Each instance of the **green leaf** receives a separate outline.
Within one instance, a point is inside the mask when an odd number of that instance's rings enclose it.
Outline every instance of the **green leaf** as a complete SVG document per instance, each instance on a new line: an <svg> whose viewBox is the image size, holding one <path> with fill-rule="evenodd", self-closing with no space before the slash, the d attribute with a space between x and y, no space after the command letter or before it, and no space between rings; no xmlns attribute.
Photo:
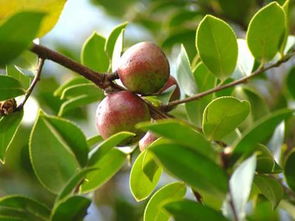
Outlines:
<svg viewBox="0 0 295 221"><path fill-rule="evenodd" d="M197 87L195 83L191 69L189 59L186 51L183 45L181 45L181 49L178 58L177 56L176 68L176 72L177 80L181 89L183 90L185 94L190 96L196 94L197 90Z"/></svg>
<svg viewBox="0 0 295 221"><path fill-rule="evenodd" d="M16 195L10 195L12 196L8 196L1 198L0 199L0 221L1 219L2 221L1 216L10 216L8 217L12 219L8 219L6 220L11 220L18 219L26 221L38 221L42 220L44 221L48 220L48 219L50 215L50 210L45 206L39 202L34 200L27 197Z"/></svg>
<svg viewBox="0 0 295 221"><path fill-rule="evenodd" d="M173 85L171 86L162 92L160 93L162 94L157 95L157 97L156 98L161 101L162 106L163 105L167 105L170 101L170 99L176 88L176 85Z"/></svg>
<svg viewBox="0 0 295 221"><path fill-rule="evenodd" d="M124 46L124 37L125 29L122 29L118 37L114 46L113 53L111 57L112 59L112 72L114 72L116 71L118 66L120 62L121 54L123 50Z"/></svg>
<svg viewBox="0 0 295 221"><path fill-rule="evenodd" d="M70 87L75 85L87 83L91 83L90 81L85 78L81 76L77 76L79 77L75 77L71 79L57 88L54 92L54 96L58 96L60 97L66 89Z"/></svg>
<svg viewBox="0 0 295 221"><path fill-rule="evenodd" d="M89 173L92 171L97 170L97 168L84 168L72 177L63 189L58 195L56 199L56 202L60 201L64 199L73 193L76 189L77 188L79 188L79 185L82 184L83 181L87 175Z"/></svg>
<svg viewBox="0 0 295 221"><path fill-rule="evenodd" d="M277 207L284 195L284 190L281 184L274 178L269 176L261 175L256 175L254 179L254 183L255 185L259 190L272 204L273 209L275 209Z"/></svg>
<svg viewBox="0 0 295 221"><path fill-rule="evenodd" d="M38 33L37 37L41 37L43 36L52 29L57 22L59 18L64 6L66 2L66 0L52 0L48 1L30 0L21 1L17 0L10 0L9 2L7 1L0 1L0 12L1 16L0 21L1 24L4 19L4 21L9 17L20 11L37 11L42 12L47 15L45 15ZM24 21L23 25L28 25L28 23Z"/></svg>
<svg viewBox="0 0 295 221"><path fill-rule="evenodd" d="M31 77L24 74L17 66L11 65L7 65L6 68L6 74L11 77L12 77L20 82L22 88L27 89L30 85L32 77L31 79Z"/></svg>
<svg viewBox="0 0 295 221"><path fill-rule="evenodd" d="M0 119L0 129L1 127L0 134L0 160L3 164L4 163L5 155L6 152L10 146L19 127L23 116L23 111L17 111L1 118Z"/></svg>
<svg viewBox="0 0 295 221"><path fill-rule="evenodd" d="M193 201L184 199L179 201L171 202L165 205L164 208L173 216L175 221L181 221L186 220L189 218L190 221L203 221L207 220L214 221L225 221L227 220L220 212L209 207Z"/></svg>
<svg viewBox="0 0 295 221"><path fill-rule="evenodd" d="M81 166L82 167L86 165L88 160L88 147L85 136L80 128L78 127L70 121L60 118L52 116L43 116L44 119L48 121L48 122L56 131L61 136L63 140L68 146L74 154Z"/></svg>
<svg viewBox="0 0 295 221"><path fill-rule="evenodd" d="M129 183L131 192L134 198L138 201L140 201L146 199L151 193L154 189L158 183L159 180L162 173L162 168L157 165L152 156L148 151L144 151L138 156L133 165L130 174L130 178Z"/></svg>
<svg viewBox="0 0 295 221"><path fill-rule="evenodd" d="M111 59L112 57L115 45L116 42L121 33L122 30L125 29L128 23L129 22L125 22L115 27L110 34L106 42L105 46L105 50L109 56Z"/></svg>
<svg viewBox="0 0 295 221"><path fill-rule="evenodd" d="M80 96L72 98L64 102L61 106L58 113L58 116L62 116L69 111L78 107L84 106L91 103L96 102L98 101L96 96L93 97L86 94Z"/></svg>
<svg viewBox="0 0 295 221"><path fill-rule="evenodd" d="M257 166L256 171L262 173L281 173L282 171L282 170L279 165L275 161L273 156L269 149L263 145L260 144L259 143L255 149L258 152L257 157Z"/></svg>
<svg viewBox="0 0 295 221"><path fill-rule="evenodd" d="M228 196L225 202L224 201L223 209L224 215L229 218L235 217L233 216L231 205L231 200L235 207L236 213L237 217L238 215L238 220L244 220L246 213L246 205L249 197L254 176L255 172L256 164L256 155L253 155L238 166L233 173L230 179L230 190L231 196Z"/></svg>
<svg viewBox="0 0 295 221"><path fill-rule="evenodd" d="M158 143L151 146L149 148L159 161L163 165L165 169L173 175L190 185L194 188L207 191L212 193L219 197L223 197L227 190L227 176L225 172L216 164L206 157L197 153L197 152L187 148L181 145L165 142L167 143Z"/></svg>
<svg viewBox="0 0 295 221"><path fill-rule="evenodd" d="M61 99L78 97L79 96L83 95L87 95L90 97L96 97L98 101L99 100L103 99L104 95L103 91L94 84L92 83L85 83L81 84L77 84L66 88L63 92L61 96Z"/></svg>
<svg viewBox="0 0 295 221"><path fill-rule="evenodd" d="M102 72L106 72L108 69L109 64L109 60L107 55L104 49L105 47L105 42L106 42L105 38L99 35L95 32L85 41L85 42L82 49L81 56L81 63L92 69L95 71Z"/></svg>
<svg viewBox="0 0 295 221"><path fill-rule="evenodd" d="M46 116L41 111L37 120L32 130L29 144L30 158L35 173L41 184L53 193L59 193L70 179L80 168L80 162L84 165L87 159L87 151L88 147L85 138L80 130L79 130L73 125L67 121L56 118Z"/></svg>
<svg viewBox="0 0 295 221"><path fill-rule="evenodd" d="M170 139L175 142L189 147L193 150L207 157L211 158L215 158L215 153L209 141L206 140L203 135L198 132L185 123L178 120L169 119L167 120L159 120L155 123L142 123L138 124L138 128L144 128L145 130L149 130L156 134L166 138Z"/></svg>
<svg viewBox="0 0 295 221"><path fill-rule="evenodd" d="M136 134L127 131L124 131L117 133L108 138L101 143L94 149L92 150L90 159L89 160L89 165L91 166L96 164L96 162L103 158L107 153L115 147L119 145L123 141L125 141L130 138L136 135Z"/></svg>
<svg viewBox="0 0 295 221"><path fill-rule="evenodd" d="M245 98L250 102L251 106L251 114L254 122L269 114L269 109L265 101L255 90L251 88L243 87L242 92L246 93L245 94Z"/></svg>
<svg viewBox="0 0 295 221"><path fill-rule="evenodd" d="M175 182L162 187L152 196L147 205L144 212L144 216L143 220L146 221L168 221L170 216L163 210L163 206L168 203L174 201L179 200L183 198L186 192L186 187L184 183Z"/></svg>
<svg viewBox="0 0 295 221"><path fill-rule="evenodd" d="M87 141L88 147L90 148L99 143L104 140L103 139L100 135L95 135L95 136L88 138Z"/></svg>
<svg viewBox="0 0 295 221"><path fill-rule="evenodd" d="M207 138L211 140L219 140L233 131L245 120L248 115L250 111L250 104L247 100L242 101L234 97L219 97L210 102L205 109L203 115L203 120L202 125L203 131Z"/></svg>
<svg viewBox="0 0 295 221"><path fill-rule="evenodd" d="M81 191L84 193L92 191L98 188L106 182L116 174L121 168L125 163L127 157L124 153L117 149L111 149L111 150L107 152L104 156L99 158L96 162L92 162L91 158L90 160L92 164L88 166L94 167L99 169L96 171L91 172L86 176L86 180L81 186Z"/></svg>
<svg viewBox="0 0 295 221"><path fill-rule="evenodd" d="M276 2L272 2L259 10L252 18L249 25L246 38L250 50L254 57L258 60L265 62L271 60L276 54L279 50L283 41L284 35L286 28L285 14L281 6Z"/></svg>
<svg viewBox="0 0 295 221"><path fill-rule="evenodd" d="M5 100L19 96L25 93L25 91L22 87L19 81L10 76L0 75L0 101L3 100ZM1 55L1 50L0 53Z"/></svg>
<svg viewBox="0 0 295 221"><path fill-rule="evenodd" d="M255 144L264 142L267 138L269 138L275 129L278 124L293 114L294 110L284 109L282 109L262 118L252 127L247 130L243 135L241 139L237 141L234 145L234 149L231 157L231 161L233 162L243 155L250 155L254 150L255 152Z"/></svg>
<svg viewBox="0 0 295 221"><path fill-rule="evenodd" d="M295 175L294 171L295 163L295 151L292 151L287 157L284 167L284 175L287 183L290 188L294 191L295 191Z"/></svg>
<svg viewBox="0 0 295 221"><path fill-rule="evenodd" d="M238 55L238 47L235 33L229 25L225 22L215 17L207 14L199 24L197 29L196 40L196 45L199 55L203 62L213 74L223 81L228 78L235 69Z"/></svg>
<svg viewBox="0 0 295 221"><path fill-rule="evenodd" d="M32 41L36 36L40 27L41 22L44 17L44 13L36 12L20 12L12 16L4 23L0 27L0 66L10 63L14 59L18 56L26 49L29 47Z"/></svg>
<svg viewBox="0 0 295 221"><path fill-rule="evenodd" d="M82 196L72 196L56 205L53 211L52 210L51 218L50 220L54 221L69 220L82 221L83 219L87 214L87 210L91 203L91 200Z"/></svg>
<svg viewBox="0 0 295 221"><path fill-rule="evenodd" d="M217 82L217 79L202 62L200 62L195 69L193 73L194 77L195 78L199 93L210 89L215 87ZM197 125L201 126L201 124L203 112L208 103L213 99L214 93L209 95L195 101L191 102L185 103L186 110L189 118L191 122Z"/></svg>
<svg viewBox="0 0 295 221"><path fill-rule="evenodd" d="M295 82L295 67L292 67L289 71L286 79L286 83L288 90L290 94L293 98L294 100L295 98L295 86L294 88Z"/></svg>

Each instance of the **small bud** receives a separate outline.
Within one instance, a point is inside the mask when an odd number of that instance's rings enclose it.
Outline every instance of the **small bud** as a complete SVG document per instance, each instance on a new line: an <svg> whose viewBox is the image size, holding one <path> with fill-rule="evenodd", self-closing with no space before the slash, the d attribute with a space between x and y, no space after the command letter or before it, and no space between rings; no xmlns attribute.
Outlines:
<svg viewBox="0 0 295 221"><path fill-rule="evenodd" d="M15 111L17 107L17 105L15 99L10 99L5 101L4 101L0 103L0 115L7 115Z"/></svg>

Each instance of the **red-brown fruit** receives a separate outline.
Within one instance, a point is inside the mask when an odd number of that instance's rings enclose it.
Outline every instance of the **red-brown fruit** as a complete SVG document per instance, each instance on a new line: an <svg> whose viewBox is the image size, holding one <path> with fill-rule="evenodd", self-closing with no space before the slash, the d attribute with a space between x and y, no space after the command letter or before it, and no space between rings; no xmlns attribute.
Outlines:
<svg viewBox="0 0 295 221"><path fill-rule="evenodd" d="M170 98L170 101L178 100L180 97L180 89L176 80L173 76L170 76L166 83L163 87L159 92L160 93L164 92L167 89L174 85L176 85L176 87Z"/></svg>
<svg viewBox="0 0 295 221"><path fill-rule="evenodd" d="M119 63L117 71L119 77L123 84L128 90L133 92L142 94L147 95L158 92L164 85L168 79L170 74L169 63L165 55L159 47L154 44L150 42L141 42L130 47L122 56Z"/></svg>
<svg viewBox="0 0 295 221"><path fill-rule="evenodd" d="M105 97L98 106L96 116L96 125L100 135L105 139L118 132L123 131L128 131L133 132L137 134L137 138L140 138L143 132L135 128L135 125L140 122L150 120L150 115L149 110L147 106L139 97L132 93L128 91L122 91L110 94Z"/></svg>
<svg viewBox="0 0 295 221"><path fill-rule="evenodd" d="M141 138L141 140L139 142L139 147L141 151L143 151L153 142L159 138L154 134L151 132L147 132L143 138Z"/></svg>

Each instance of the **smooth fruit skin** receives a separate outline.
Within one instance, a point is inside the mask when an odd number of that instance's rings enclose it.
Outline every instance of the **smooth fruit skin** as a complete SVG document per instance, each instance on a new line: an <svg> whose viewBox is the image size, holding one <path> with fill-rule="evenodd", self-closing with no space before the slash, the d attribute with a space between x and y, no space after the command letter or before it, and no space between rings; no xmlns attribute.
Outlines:
<svg viewBox="0 0 295 221"><path fill-rule="evenodd" d="M141 140L139 142L139 147L141 151L143 151L153 142L159 138L156 135L149 131L149 133L148 131L142 139L141 137Z"/></svg>
<svg viewBox="0 0 295 221"><path fill-rule="evenodd" d="M150 115L149 110L147 106L139 97L132 93L128 91L121 91L115 93L109 94L102 100L98 106L96 114L96 124L99 134L105 139L118 132L123 131L128 131L133 132L137 134L137 141L141 136L143 132L135 128L135 125L140 122L150 120ZM135 139L131 140L135 142Z"/></svg>
<svg viewBox="0 0 295 221"><path fill-rule="evenodd" d="M170 76L169 78L163 87L163 88L160 89L159 93L161 93L165 91L167 89L174 85L176 85L176 87L170 98L170 101L178 100L180 97L180 89L178 84L176 80L173 76Z"/></svg>
<svg viewBox="0 0 295 221"><path fill-rule="evenodd" d="M116 71L118 74L120 79L125 87L130 91L141 94L146 95L152 94L158 92L164 85L169 78L170 72L169 63L165 55L160 48L153 43L149 42L141 42L130 47L122 56L119 63L118 68Z"/></svg>

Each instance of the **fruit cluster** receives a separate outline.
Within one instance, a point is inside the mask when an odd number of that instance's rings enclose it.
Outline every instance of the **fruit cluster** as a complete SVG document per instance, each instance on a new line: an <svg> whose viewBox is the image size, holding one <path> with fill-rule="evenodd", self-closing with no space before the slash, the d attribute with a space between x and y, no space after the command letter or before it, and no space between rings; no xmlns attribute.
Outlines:
<svg viewBox="0 0 295 221"><path fill-rule="evenodd" d="M105 139L118 132L123 131L128 131L136 133L136 137L128 143L137 141L143 136L143 132L135 128L135 125L140 122L150 120L151 116L148 107L139 95L143 96L155 94L159 94L176 84L176 88L171 96L170 101L179 99L180 95L180 90L175 79L170 74L170 69L168 60L160 48L151 42L141 42L129 48L122 56L116 71L122 83L126 88L128 90L111 93L106 96L98 106L96 116L96 124L99 134ZM139 143L141 151L142 150L157 138L155 135L149 132L148 132Z"/></svg>

